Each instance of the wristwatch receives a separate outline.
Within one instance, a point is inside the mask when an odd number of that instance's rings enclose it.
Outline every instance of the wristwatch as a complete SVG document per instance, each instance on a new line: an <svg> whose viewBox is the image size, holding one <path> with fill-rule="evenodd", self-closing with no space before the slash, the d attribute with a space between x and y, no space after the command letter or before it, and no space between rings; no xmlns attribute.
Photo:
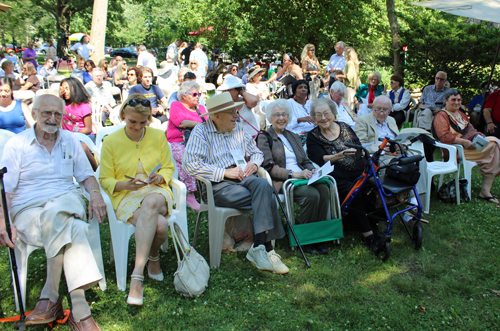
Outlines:
<svg viewBox="0 0 500 331"><path fill-rule="evenodd" d="M290 170L288 176L289 179L293 177L293 175L294 171L292 170Z"/></svg>

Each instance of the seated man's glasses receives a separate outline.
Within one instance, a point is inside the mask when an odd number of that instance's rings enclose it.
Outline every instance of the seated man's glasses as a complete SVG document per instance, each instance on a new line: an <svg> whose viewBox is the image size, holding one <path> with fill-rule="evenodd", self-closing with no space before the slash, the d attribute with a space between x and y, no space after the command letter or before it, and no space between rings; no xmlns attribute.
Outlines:
<svg viewBox="0 0 500 331"><path fill-rule="evenodd" d="M42 111L40 112L42 116L46 118L50 118L54 115L55 118L58 119L62 119L63 115L63 113L58 111L54 112L46 110L47 111Z"/></svg>
<svg viewBox="0 0 500 331"><path fill-rule="evenodd" d="M235 109L234 109L230 111L223 111L222 113L230 114L232 116L238 115L239 117L239 111L238 111Z"/></svg>
<svg viewBox="0 0 500 331"><path fill-rule="evenodd" d="M381 114L384 113L388 113L386 114L390 113L391 109L384 108L380 108L376 107L378 108L374 108L374 112L375 110L376 112Z"/></svg>

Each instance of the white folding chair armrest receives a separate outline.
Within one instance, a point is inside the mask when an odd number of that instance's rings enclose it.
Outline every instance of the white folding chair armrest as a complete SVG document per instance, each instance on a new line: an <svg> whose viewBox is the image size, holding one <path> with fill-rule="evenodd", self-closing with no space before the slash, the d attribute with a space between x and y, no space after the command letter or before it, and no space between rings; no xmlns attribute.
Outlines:
<svg viewBox="0 0 500 331"><path fill-rule="evenodd" d="M177 179L173 178L172 178L170 182L170 186L174 189L176 190L175 203L176 207L173 209L178 210L185 210L186 206L186 202L187 190L186 185Z"/></svg>
<svg viewBox="0 0 500 331"><path fill-rule="evenodd" d="M195 176L196 179L200 181L204 184L206 185L206 189L207 203L208 206L213 205L215 205L212 187L211 181L208 180L199 176Z"/></svg>
<svg viewBox="0 0 500 331"><path fill-rule="evenodd" d="M454 163L456 166L457 162L457 148L454 146L448 144L444 144L436 141L435 146L448 150L449 154L449 161L447 162L451 162Z"/></svg>
<svg viewBox="0 0 500 331"><path fill-rule="evenodd" d="M457 150L457 151L459 158L460 162L464 162L466 159L465 160L464 147L462 145L458 144L452 144Z"/></svg>

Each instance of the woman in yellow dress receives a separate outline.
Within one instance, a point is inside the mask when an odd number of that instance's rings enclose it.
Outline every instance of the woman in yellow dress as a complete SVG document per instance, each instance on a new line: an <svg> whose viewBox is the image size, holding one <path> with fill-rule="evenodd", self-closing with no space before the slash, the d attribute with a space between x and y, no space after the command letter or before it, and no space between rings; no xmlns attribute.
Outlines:
<svg viewBox="0 0 500 331"><path fill-rule="evenodd" d="M132 94L122 105L119 116L125 123L125 127L106 137L103 141L99 179L103 188L110 197L118 220L135 226L136 254L135 267L131 276L131 283L127 303L134 305L143 305L143 290L142 286L144 267L148 267L148 277L160 281L164 278L159 261L159 248L167 239L168 224L167 220L172 206L173 196L168 184L172 177L175 167L171 158L171 152L163 131L146 126L152 119L150 102L142 94ZM148 182L148 175L159 163L163 164L158 172L150 176ZM134 179L129 179L124 176L129 176Z"/></svg>

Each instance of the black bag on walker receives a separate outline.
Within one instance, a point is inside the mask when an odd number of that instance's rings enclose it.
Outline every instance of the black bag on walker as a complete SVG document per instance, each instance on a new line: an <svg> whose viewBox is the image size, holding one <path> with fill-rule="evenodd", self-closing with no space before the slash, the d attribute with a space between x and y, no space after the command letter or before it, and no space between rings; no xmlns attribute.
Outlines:
<svg viewBox="0 0 500 331"><path fill-rule="evenodd" d="M418 181L420 177L419 166L419 162L420 160L412 162L411 157L406 158L401 158L397 159L395 158L390 161L390 164L386 171L386 176L404 183L415 185Z"/></svg>

